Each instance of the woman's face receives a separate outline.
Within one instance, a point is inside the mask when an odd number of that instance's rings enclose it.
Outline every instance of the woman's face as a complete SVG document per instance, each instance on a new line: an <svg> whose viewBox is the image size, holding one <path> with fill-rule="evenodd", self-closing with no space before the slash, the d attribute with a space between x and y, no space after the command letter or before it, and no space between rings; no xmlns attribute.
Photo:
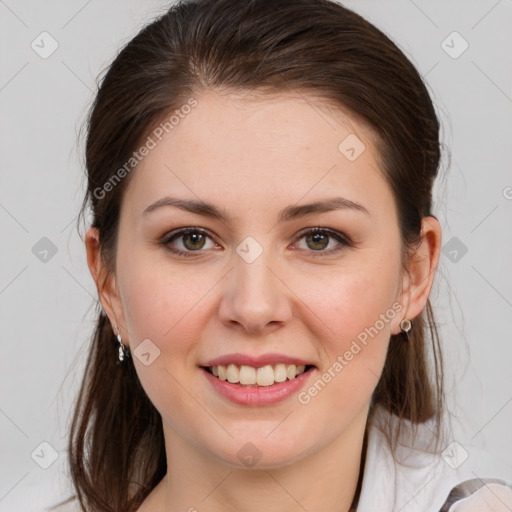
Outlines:
<svg viewBox="0 0 512 512"><path fill-rule="evenodd" d="M113 304L124 343L129 344L139 380L162 417L167 443L187 445L196 453L242 467L251 458L261 467L284 466L364 429L371 396L383 368L390 335L399 332L399 321L412 312L401 309L403 279L400 262L400 235L393 195L380 172L371 132L361 124L337 111L329 114L311 98L286 95L256 101L209 90L196 97L197 105L159 141L133 172L122 203ZM233 364L227 378L247 382L258 379L262 386L225 382L203 368L220 362ZM175 206L154 204L167 198L196 205L193 211ZM295 381L293 377L293 362L314 366ZM176 234L182 228L195 228L191 234ZM322 228L316 235L304 233L311 228ZM305 207L315 203L327 205L321 208ZM212 214L213 210L226 216L223 220Z"/></svg>

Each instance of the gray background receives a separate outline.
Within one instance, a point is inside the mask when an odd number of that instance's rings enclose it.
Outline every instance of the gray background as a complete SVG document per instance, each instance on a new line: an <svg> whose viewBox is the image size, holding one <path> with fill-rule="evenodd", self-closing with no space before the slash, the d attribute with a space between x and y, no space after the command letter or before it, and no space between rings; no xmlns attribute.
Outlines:
<svg viewBox="0 0 512 512"><path fill-rule="evenodd" d="M2 234L0 276L1 351L0 364L0 511L41 510L67 481L64 472L69 411L80 380L93 323L94 284L87 269L84 246L74 226L82 197L82 146L77 144L78 131L93 96L97 76L113 58L120 45L130 39L149 20L163 11L168 2L135 0L113 1L31 1L0 0L0 160L1 164L0 217ZM512 479L512 268L512 153L512 76L510 34L512 27L512 0L451 1L389 0L385 2L353 0L344 2L390 35L426 77L443 124L443 142L450 148L451 160L445 157L435 191L435 213L443 227L443 252L432 295L445 353L450 410L455 414L454 438L471 456L473 447L486 449L497 460L486 466L488 472ZM40 33L46 30L59 46L48 58L43 58L30 46L34 40L39 52L51 50L51 41ZM40 252L49 246L49 238L56 254Z"/></svg>

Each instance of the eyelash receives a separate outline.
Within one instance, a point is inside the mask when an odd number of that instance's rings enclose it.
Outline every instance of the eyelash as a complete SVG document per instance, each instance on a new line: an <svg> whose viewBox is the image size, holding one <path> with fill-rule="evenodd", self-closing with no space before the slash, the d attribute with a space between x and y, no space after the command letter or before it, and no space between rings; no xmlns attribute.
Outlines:
<svg viewBox="0 0 512 512"><path fill-rule="evenodd" d="M312 250L307 250L314 257L321 257L339 252L345 248L350 248L356 245L346 236L334 230L326 228L314 227L316 228L310 228L300 233L297 240L299 240L309 235L321 234L326 235L338 241L341 245L334 249L327 250L320 250L316 251ZM212 238L208 232L202 228L192 227L186 227L171 233L160 242L165 248L175 254L187 257L193 257L202 252L202 248L196 251L185 251L170 247L171 242L185 235L194 233L203 235Z"/></svg>

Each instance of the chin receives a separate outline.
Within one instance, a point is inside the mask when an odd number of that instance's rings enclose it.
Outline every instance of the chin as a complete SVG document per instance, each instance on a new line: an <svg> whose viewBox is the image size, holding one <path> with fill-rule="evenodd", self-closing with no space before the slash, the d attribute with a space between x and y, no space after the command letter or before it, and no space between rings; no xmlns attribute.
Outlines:
<svg viewBox="0 0 512 512"><path fill-rule="evenodd" d="M227 465L239 469L267 470L280 468L288 466L301 460L315 450L311 447L305 447L301 449L297 442L293 441L298 437L290 435L284 437L290 440L287 444L283 444L282 437L272 440L268 436L269 429L264 433L259 433L259 435L252 435L248 433L241 439L233 442L231 446L219 454L218 445L212 452L215 456L223 461Z"/></svg>

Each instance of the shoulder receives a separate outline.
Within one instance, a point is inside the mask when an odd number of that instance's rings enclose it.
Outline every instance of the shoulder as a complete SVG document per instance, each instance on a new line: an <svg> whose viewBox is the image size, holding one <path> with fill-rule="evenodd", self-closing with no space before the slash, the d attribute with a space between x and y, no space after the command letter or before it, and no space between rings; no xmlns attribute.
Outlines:
<svg viewBox="0 0 512 512"><path fill-rule="evenodd" d="M462 482L453 488L448 497L440 512L509 512L512 508L512 485L508 484L502 480L494 479L482 479L478 478L469 480Z"/></svg>
<svg viewBox="0 0 512 512"><path fill-rule="evenodd" d="M389 413L380 410L379 416L375 416L369 426L367 451L361 491L357 512L393 512L397 510L404 512L477 512L512 511L512 490L509 465L501 467L494 458L475 447L471 447L467 444L463 446L443 437L436 450L433 425L426 423L421 425L417 436L413 439L409 428L405 428L394 451L391 450L386 438L389 431L377 419L389 419ZM460 447L461 453L454 453L453 445ZM496 501L505 503L500 509L495 505ZM489 478L476 478L482 475Z"/></svg>

